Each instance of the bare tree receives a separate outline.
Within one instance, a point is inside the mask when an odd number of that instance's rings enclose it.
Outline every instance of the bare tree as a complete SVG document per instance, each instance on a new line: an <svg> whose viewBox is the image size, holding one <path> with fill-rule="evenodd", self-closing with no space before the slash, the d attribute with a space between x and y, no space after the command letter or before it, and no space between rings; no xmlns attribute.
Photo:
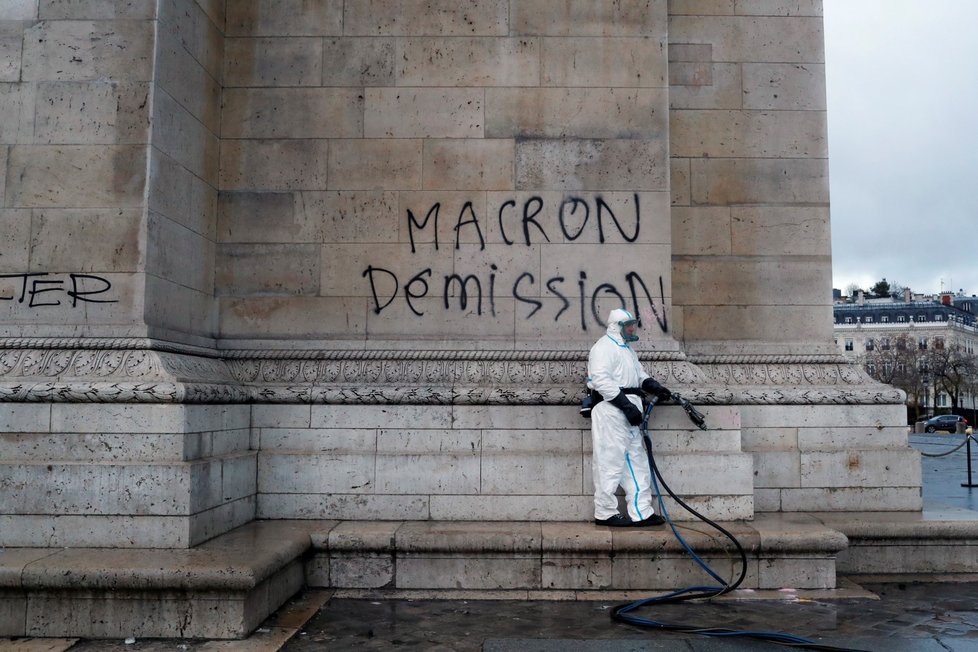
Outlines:
<svg viewBox="0 0 978 652"><path fill-rule="evenodd" d="M926 366L924 359L926 352L919 349L914 334L901 333L889 338L880 338L874 344L873 350L866 352L862 357L862 362L868 374L878 381L896 386L906 392L908 404L914 408L916 418L920 418L926 391L924 382Z"/></svg>
<svg viewBox="0 0 978 652"><path fill-rule="evenodd" d="M935 346L926 352L925 362L934 379L935 389L939 388L948 394L951 399L951 411L957 413L961 406L960 402L963 395L967 393L969 386L978 371L978 356L956 345L941 345L939 340Z"/></svg>

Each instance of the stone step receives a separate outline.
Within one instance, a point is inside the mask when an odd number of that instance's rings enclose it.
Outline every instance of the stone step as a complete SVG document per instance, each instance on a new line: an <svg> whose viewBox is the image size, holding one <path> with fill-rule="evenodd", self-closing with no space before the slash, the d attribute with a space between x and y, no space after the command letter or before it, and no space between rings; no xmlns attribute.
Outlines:
<svg viewBox="0 0 978 652"><path fill-rule="evenodd" d="M328 587L349 595L453 597L458 596L528 599L603 599L612 593L639 595L693 585L716 584L689 556L667 526L641 529L602 528L588 522L364 521L256 521L190 549L0 548L0 636L88 637L243 638L302 587ZM721 523L742 543L749 560L742 588L758 593L779 589L834 592L845 584L837 574L935 573L978 573L978 513L966 510L933 509L920 512L819 513L761 513L754 520ZM739 558L727 540L703 524L677 523L676 527L689 544L722 578L734 579L740 572Z"/></svg>
<svg viewBox="0 0 978 652"><path fill-rule="evenodd" d="M652 528L608 528L580 522L341 522L329 522L313 532L313 555L306 575L311 586L341 589L426 590L565 590L577 591L636 590L667 590L685 586L717 583L691 559L667 526ZM799 523L778 515L762 515L751 522L730 522L722 524L740 541L748 556L747 572L742 587L755 589L782 588L826 589L836 587L835 556L847 546L846 538L839 532L809 520ZM722 577L732 580L739 575L741 564L733 544L703 524L680 523L678 529L696 553Z"/></svg>
<svg viewBox="0 0 978 652"><path fill-rule="evenodd" d="M310 533L321 523L289 521L255 521L192 549L0 548L0 636L16 636L108 638L145 637L230 639L245 637L305 584L303 558L310 547Z"/></svg>

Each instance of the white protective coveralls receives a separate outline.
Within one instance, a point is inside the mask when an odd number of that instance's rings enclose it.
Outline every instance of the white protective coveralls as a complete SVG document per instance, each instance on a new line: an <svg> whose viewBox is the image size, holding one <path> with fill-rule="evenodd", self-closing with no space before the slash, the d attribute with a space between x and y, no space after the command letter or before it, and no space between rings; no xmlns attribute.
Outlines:
<svg viewBox="0 0 978 652"><path fill-rule="evenodd" d="M619 484L625 490L628 514L633 521L641 521L653 515L650 471L639 426L631 426L622 410L610 403L624 388L638 388L649 375L644 370L635 352L628 344L621 331L620 322L634 320L631 314L621 308L610 312L606 334L590 348L588 363L588 387L599 392L604 399L592 408L591 417L593 454L592 465L594 485L594 512L596 520L603 520L618 514L618 503L615 493ZM641 411L642 407L641 399L634 395L627 395L627 399Z"/></svg>

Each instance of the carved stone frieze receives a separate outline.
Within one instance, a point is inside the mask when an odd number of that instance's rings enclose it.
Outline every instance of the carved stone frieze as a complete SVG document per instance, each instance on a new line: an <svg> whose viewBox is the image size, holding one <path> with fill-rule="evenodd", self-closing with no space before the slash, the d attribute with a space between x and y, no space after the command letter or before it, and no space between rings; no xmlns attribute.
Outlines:
<svg viewBox="0 0 978 652"><path fill-rule="evenodd" d="M99 340L73 349L68 341L0 341L0 401L105 402L239 402L445 404L576 404L586 381L587 351L434 351L412 350L217 351L142 340ZM896 403L905 400L901 391L875 382L859 367L836 356L736 356L687 359L682 353L640 352L640 358L655 378L700 404L805 404Z"/></svg>

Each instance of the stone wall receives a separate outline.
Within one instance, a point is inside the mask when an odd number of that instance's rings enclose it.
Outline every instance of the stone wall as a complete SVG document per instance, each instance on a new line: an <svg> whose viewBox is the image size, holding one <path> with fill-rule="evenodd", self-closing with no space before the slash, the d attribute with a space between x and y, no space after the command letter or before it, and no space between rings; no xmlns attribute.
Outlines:
<svg viewBox="0 0 978 652"><path fill-rule="evenodd" d="M656 377L703 408L713 430L696 432L676 406L659 407L653 424L658 460L677 490L714 518L750 518L755 510L920 509L919 460L906 443L901 392L877 384L836 355L832 342L823 51L820 2L651 0L615 2L356 0L316 2L188 0L126 2L19 0L0 7L0 283L0 520L0 545L190 546L255 517L586 520L591 497L588 425L577 414L588 346L602 333L608 309L623 304L644 319L639 353Z"/></svg>

